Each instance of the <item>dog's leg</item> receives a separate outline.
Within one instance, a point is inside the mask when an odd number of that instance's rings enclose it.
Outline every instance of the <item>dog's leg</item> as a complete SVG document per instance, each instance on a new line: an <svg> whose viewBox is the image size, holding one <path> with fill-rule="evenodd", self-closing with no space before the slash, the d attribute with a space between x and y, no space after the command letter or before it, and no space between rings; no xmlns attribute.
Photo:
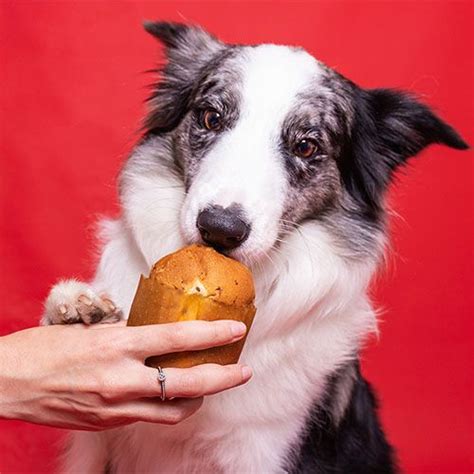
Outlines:
<svg viewBox="0 0 474 474"><path fill-rule="evenodd" d="M101 292L97 292L88 284L73 279L62 281L55 285L50 292L45 302L44 309L44 313L41 320L41 325L83 323L88 324L92 324L108 322L116 322L123 318L123 313L107 295Z"/></svg>

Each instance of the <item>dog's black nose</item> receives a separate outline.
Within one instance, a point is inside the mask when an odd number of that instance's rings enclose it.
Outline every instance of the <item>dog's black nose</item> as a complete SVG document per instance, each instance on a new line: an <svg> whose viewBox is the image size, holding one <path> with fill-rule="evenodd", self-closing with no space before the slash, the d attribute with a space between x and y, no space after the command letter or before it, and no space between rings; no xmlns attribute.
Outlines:
<svg viewBox="0 0 474 474"><path fill-rule="evenodd" d="M247 238L251 229L250 225L244 220L244 214L240 206L234 204L226 208L217 205L206 208L199 213L196 224L201 234L203 240L210 245L218 249L229 250L237 247L243 243Z"/></svg>

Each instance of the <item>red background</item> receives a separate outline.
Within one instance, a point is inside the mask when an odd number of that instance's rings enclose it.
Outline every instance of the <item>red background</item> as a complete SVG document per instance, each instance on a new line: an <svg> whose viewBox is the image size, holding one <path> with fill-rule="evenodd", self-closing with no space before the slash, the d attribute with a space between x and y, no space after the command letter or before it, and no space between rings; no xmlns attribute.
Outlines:
<svg viewBox="0 0 474 474"><path fill-rule="evenodd" d="M300 45L362 86L397 86L419 93L473 145L473 2L360 2L270 3L50 2L0 2L0 189L1 215L0 335L36 324L49 286L60 276L90 277L93 271L92 224L99 214L117 213L115 175L134 142L150 77L142 73L153 66L159 50L155 42L142 31L141 20L158 18L198 22L229 42L273 42ZM393 219L393 249L388 266L374 286L374 299L384 310L380 340L372 341L364 356L364 372L376 386L383 404L382 418L391 441L397 446L401 463L407 472L472 472L472 429L473 203L473 155L433 146L408 168L391 191L391 202L398 214ZM0 421L0 472L50 470L62 431L20 423Z"/></svg>

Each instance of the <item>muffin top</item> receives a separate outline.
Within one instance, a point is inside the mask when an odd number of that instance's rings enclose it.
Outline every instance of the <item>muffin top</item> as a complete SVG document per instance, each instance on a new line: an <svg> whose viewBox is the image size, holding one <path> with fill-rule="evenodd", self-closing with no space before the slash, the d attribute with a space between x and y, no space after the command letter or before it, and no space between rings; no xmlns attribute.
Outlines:
<svg viewBox="0 0 474 474"><path fill-rule="evenodd" d="M247 305L252 303L255 297L255 290L252 275L249 269L241 263L218 252L212 248L202 245L191 245L166 256L155 263L150 273L150 279L160 283L183 291L188 294L199 294L204 297L213 299L223 304L236 305Z"/></svg>

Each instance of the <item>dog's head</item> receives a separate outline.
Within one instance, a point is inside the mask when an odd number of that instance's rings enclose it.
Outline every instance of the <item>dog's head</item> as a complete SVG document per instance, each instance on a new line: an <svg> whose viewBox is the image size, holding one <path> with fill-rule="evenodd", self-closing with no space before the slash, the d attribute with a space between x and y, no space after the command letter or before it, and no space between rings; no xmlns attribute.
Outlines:
<svg viewBox="0 0 474 474"><path fill-rule="evenodd" d="M237 258L251 262L257 260L279 242L284 234L308 219L322 221L350 245L357 246L364 229L380 227L383 222L383 196L395 170L429 144L440 143L458 149L468 148L460 136L429 109L408 94L386 89L362 89L299 48L272 45L242 46L224 44L198 27L167 23L145 23L146 30L161 41L166 49L167 61L151 100L152 107L146 121L146 138L165 137L166 146L155 155L171 155L173 166L184 190L179 220L180 231L185 243L205 241ZM153 198L149 187L146 199ZM157 201L161 197L157 186Z"/></svg>

